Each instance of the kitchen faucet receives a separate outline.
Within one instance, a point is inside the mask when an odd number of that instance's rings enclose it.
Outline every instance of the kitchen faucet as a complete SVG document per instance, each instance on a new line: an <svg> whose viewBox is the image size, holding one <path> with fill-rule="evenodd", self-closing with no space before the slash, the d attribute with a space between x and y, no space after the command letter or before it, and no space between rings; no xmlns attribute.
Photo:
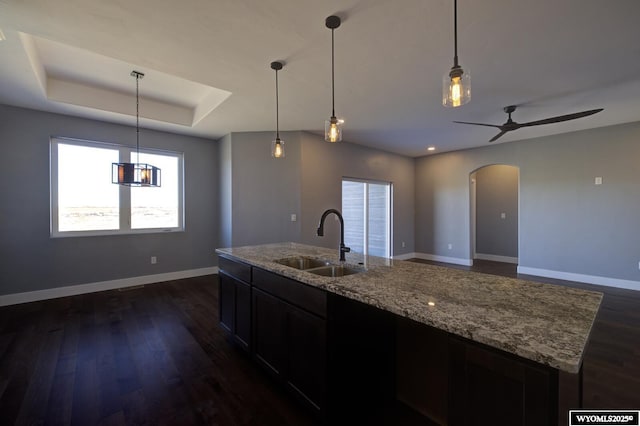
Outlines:
<svg viewBox="0 0 640 426"><path fill-rule="evenodd" d="M325 219L329 214L334 213L338 218L340 222L340 235L339 258L342 263L345 261L345 253L350 252L350 248L345 246L344 241L344 220L339 210L333 209L328 209L322 214L317 231L317 236L324 236L324 223Z"/></svg>

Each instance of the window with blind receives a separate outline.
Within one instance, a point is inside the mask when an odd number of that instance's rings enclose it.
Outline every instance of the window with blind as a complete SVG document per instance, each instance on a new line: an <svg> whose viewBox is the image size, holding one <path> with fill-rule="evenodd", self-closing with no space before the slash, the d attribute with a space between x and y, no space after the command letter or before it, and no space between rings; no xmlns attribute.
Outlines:
<svg viewBox="0 0 640 426"><path fill-rule="evenodd" d="M352 251L374 256L391 257L391 207L392 187L391 183L358 180L345 178L342 182L342 213L345 224L345 244L350 247Z"/></svg>

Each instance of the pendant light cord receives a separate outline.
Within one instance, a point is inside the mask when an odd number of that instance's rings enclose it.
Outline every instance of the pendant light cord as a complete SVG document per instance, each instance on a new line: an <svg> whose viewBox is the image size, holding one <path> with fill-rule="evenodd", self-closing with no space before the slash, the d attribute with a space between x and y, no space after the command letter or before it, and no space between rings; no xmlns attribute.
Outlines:
<svg viewBox="0 0 640 426"><path fill-rule="evenodd" d="M135 75L136 79L136 148L137 154L136 163L140 164L139 163L139 80L140 76L137 74Z"/></svg>
<svg viewBox="0 0 640 426"><path fill-rule="evenodd" d="M458 47L457 38L457 0L454 0L454 67L459 67L457 45Z"/></svg>
<svg viewBox="0 0 640 426"><path fill-rule="evenodd" d="M332 27L331 31L332 37L332 50L331 48L332 56L332 117L335 117L335 94L334 67L335 69L334 60L334 30Z"/></svg>
<svg viewBox="0 0 640 426"><path fill-rule="evenodd" d="M276 68L275 72L276 92L276 140L279 140L279 96L278 75L278 71Z"/></svg>

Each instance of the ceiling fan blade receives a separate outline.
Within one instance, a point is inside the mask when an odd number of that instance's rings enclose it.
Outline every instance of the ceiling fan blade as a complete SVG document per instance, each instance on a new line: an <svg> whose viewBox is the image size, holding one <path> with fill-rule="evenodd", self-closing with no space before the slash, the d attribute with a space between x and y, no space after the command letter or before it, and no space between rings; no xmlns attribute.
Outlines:
<svg viewBox="0 0 640 426"><path fill-rule="evenodd" d="M567 121L576 119L592 115L597 113L603 111L603 107L598 109L590 110L576 113L559 116L549 118L525 123L520 123L520 127L527 127L555 123Z"/></svg>
<svg viewBox="0 0 640 426"><path fill-rule="evenodd" d="M506 133L509 131L507 130L502 130L501 132L492 138L489 142L493 142L500 138L501 137Z"/></svg>
<svg viewBox="0 0 640 426"><path fill-rule="evenodd" d="M485 126L490 127L501 128L501 125L497 125L482 123L469 122L459 121L452 121L455 123L473 125Z"/></svg>

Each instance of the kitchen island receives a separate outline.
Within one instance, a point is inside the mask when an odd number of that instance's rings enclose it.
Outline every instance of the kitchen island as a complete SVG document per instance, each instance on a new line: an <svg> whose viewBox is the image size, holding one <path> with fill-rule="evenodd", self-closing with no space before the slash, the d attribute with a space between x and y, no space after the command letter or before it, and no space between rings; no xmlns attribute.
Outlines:
<svg viewBox="0 0 640 426"><path fill-rule="evenodd" d="M283 264L286 259L315 259L338 265L338 251L295 243L281 243L243 247L219 249L221 277L221 322L255 358L299 393L300 398L328 417L345 408L342 397L332 398L348 389L360 389L374 399L397 398L438 423L453 424L512 423L514 418L522 418L521 424L554 424L566 422L567 408L578 408L581 403L581 361L603 294L570 288L428 265L349 253L345 264L358 273L336 277L317 275L310 269L305 270ZM303 368L306 362L314 368Z"/></svg>

